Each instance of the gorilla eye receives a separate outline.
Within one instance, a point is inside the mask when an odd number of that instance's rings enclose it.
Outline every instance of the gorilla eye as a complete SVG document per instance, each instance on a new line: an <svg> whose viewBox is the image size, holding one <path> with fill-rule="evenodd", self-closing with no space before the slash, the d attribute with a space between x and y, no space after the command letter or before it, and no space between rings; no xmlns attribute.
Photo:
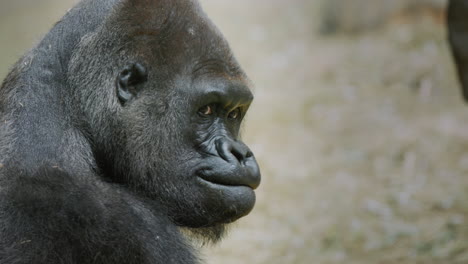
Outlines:
<svg viewBox="0 0 468 264"><path fill-rule="evenodd" d="M205 106L204 106L201 108L200 108L198 112L203 115L207 116L212 114L213 113L212 108L211 106L207 105Z"/></svg>
<svg viewBox="0 0 468 264"><path fill-rule="evenodd" d="M240 108L236 108L235 110L231 111L228 115L229 118L232 119L238 119L240 115Z"/></svg>

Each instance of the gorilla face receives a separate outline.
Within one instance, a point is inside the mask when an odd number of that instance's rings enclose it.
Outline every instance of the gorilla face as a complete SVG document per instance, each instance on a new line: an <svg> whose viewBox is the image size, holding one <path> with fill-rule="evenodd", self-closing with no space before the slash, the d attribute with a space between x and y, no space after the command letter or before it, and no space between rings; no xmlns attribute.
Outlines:
<svg viewBox="0 0 468 264"><path fill-rule="evenodd" d="M161 153L168 153L163 157L158 157L155 162L162 160L169 165L162 171L156 169L153 176L155 181L165 177L163 185L172 191L160 193L159 186L154 186L157 196L166 196L171 201L168 205L178 204L171 213L178 223L192 227L201 227L230 222L249 213L255 203L255 196L253 190L258 187L260 180L259 170L252 152L238 138L241 122L252 100L252 95L242 82L228 81L223 79L210 76L193 81L191 89L184 89L187 101L175 103L174 108L168 107L169 112L178 113L169 120L183 121L172 135L167 135L164 142L173 142L178 147ZM179 98L181 90L173 95ZM179 89L184 81L180 80ZM186 107L178 108L181 104ZM155 134L155 138L161 135Z"/></svg>
<svg viewBox="0 0 468 264"><path fill-rule="evenodd" d="M216 227L233 221L249 213L255 204L255 190L260 182L260 172L252 152L239 138L239 128L253 98L247 78L234 58L224 38L200 10L196 3L177 4L184 1L173 1L170 8L166 8L167 1L154 1L136 0L130 5L122 5L100 30L83 38L69 68L69 81L82 108L77 110L89 129L89 136L98 165L97 169L103 177L130 189L144 199L149 199L163 207L168 215L179 225L189 227ZM91 56L87 50L102 51ZM90 85L95 89L81 89ZM129 29L122 33L119 28ZM150 9L146 5L156 5ZM108 39L116 40L109 44Z"/></svg>

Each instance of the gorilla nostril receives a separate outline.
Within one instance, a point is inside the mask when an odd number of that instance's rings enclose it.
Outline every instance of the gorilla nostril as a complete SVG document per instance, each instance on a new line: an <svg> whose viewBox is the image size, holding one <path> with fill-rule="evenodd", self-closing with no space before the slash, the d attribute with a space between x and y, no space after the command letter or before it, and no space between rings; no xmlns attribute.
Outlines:
<svg viewBox="0 0 468 264"><path fill-rule="evenodd" d="M241 144L237 142L233 141L229 139L221 138L223 139L218 139L216 142L216 148L220 157L230 163L238 161L239 163L243 163L245 159L251 157L253 154Z"/></svg>
<svg viewBox="0 0 468 264"><path fill-rule="evenodd" d="M246 156L242 154L242 152L238 149L235 148L231 149L232 156L233 154L239 162L242 162L246 157Z"/></svg>
<svg viewBox="0 0 468 264"><path fill-rule="evenodd" d="M245 158L249 158L253 157L253 153L250 151L248 151L245 156Z"/></svg>

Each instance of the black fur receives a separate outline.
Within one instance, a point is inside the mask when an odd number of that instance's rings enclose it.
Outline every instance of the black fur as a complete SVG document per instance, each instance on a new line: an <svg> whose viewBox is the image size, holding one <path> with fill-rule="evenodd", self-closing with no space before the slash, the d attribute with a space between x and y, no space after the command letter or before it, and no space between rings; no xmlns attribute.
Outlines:
<svg viewBox="0 0 468 264"><path fill-rule="evenodd" d="M252 152L239 139L239 126L253 98L249 90L247 78L234 58L224 38L207 18L195 0L83 0L59 21L40 43L15 65L0 89L0 264L41 263L199 263L191 245L181 233L180 227L206 240L217 241L222 237L225 225L249 213L255 202L254 190L260 183L260 172Z"/></svg>
<svg viewBox="0 0 468 264"><path fill-rule="evenodd" d="M464 0L449 0L448 12L447 19L449 42L458 72L458 76L462 87L463 96L466 101L468 101L468 1Z"/></svg>

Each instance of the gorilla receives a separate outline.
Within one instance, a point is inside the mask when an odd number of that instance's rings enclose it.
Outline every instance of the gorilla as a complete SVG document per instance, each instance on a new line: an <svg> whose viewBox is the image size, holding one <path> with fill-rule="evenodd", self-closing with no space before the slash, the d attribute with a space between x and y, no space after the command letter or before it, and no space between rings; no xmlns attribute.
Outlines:
<svg viewBox="0 0 468 264"><path fill-rule="evenodd" d="M260 184L260 171L253 154L241 140L239 132L242 121L253 99L248 78L237 62L223 36L207 17L196 0L82 0L57 23L35 48L22 57L5 79L0 89L0 264L139 263L200 263L192 241L216 242L223 236L226 225L248 214L256 203L254 191Z"/></svg>
<svg viewBox="0 0 468 264"><path fill-rule="evenodd" d="M456 66L458 72L458 76L461 83L464 100L468 101L468 1L464 0L449 0L447 19L449 42Z"/></svg>

